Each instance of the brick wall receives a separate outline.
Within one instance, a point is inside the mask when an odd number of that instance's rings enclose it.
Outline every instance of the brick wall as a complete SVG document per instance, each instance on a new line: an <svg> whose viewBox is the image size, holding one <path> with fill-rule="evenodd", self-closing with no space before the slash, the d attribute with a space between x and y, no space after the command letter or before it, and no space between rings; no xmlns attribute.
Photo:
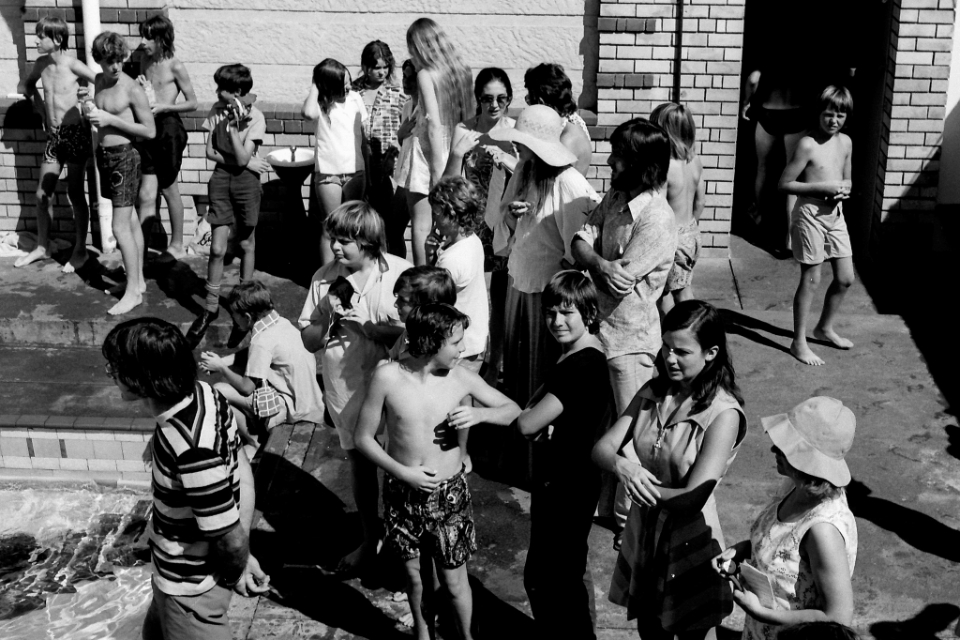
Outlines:
<svg viewBox="0 0 960 640"><path fill-rule="evenodd" d="M36 191L40 164L46 137L36 116L32 115L28 104L24 101L0 100L0 218L0 232L16 230L35 230ZM205 158L204 133L200 127L210 107L209 103L200 105L195 112L183 114L184 125L188 132L188 141L180 176L180 189L185 208L185 234L188 241L193 234L199 214L205 213L206 186L215 164ZM313 135L302 132L305 125L299 114L299 105L258 104L267 119L267 133L259 155L263 156L275 149L286 149L292 146L313 147ZM65 181L60 180L54 202L55 214L53 230L55 235L71 239L74 227L66 194ZM261 209L261 219L269 224L271 216L282 213L286 196L274 172L262 176L262 181L277 186L266 190ZM310 208L310 188L308 180L300 189L305 208ZM165 204L161 198L161 217L165 230L169 234L169 219ZM90 218L96 223L96 214Z"/></svg>
<svg viewBox="0 0 960 640"><path fill-rule="evenodd" d="M607 189L610 171L605 166L609 135L618 124L637 116L647 117L656 105L672 100L678 39L678 25L682 25L679 78L680 100L692 110L698 129L698 150L705 168L706 206L700 223L705 257L726 257L731 215L739 97L744 8L744 0L687 0L679 23L676 0L648 0L637 2L615 2L604 0L601 4L598 25L600 36L597 124L592 131L595 145L594 178L598 189Z"/></svg>
<svg viewBox="0 0 960 640"><path fill-rule="evenodd" d="M935 209L940 156L954 24L953 0L894 0L894 32L889 50L887 92L884 107L884 133L889 136L880 170L884 172L884 186L879 214L882 223L891 211L925 211Z"/></svg>

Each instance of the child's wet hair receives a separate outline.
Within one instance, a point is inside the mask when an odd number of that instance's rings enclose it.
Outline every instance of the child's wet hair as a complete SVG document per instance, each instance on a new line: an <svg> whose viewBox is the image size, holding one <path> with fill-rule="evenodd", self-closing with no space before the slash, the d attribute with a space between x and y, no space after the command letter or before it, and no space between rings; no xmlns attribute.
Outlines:
<svg viewBox="0 0 960 640"><path fill-rule="evenodd" d="M329 214L324 223L324 227L330 238L340 238L355 241L358 245L369 257L382 258L387 247L385 228L382 218L370 205L361 201L355 200L346 202Z"/></svg>
<svg viewBox="0 0 960 640"><path fill-rule="evenodd" d="M38 37L48 37L58 44L60 50L64 50L68 49L69 29L67 24L61 17L43 16L37 21L35 32Z"/></svg>
<svg viewBox="0 0 960 640"><path fill-rule="evenodd" d="M820 112L830 109L847 114L852 113L854 105L852 94L846 87L838 85L830 85L825 88L821 94L819 102L820 106Z"/></svg>
<svg viewBox="0 0 960 640"><path fill-rule="evenodd" d="M135 395L168 404L173 404L192 394L197 380L197 366L192 350L180 330L171 323L155 318L138 318L120 323L109 332L102 346L102 354L106 360L109 374L128 388Z"/></svg>
<svg viewBox="0 0 960 640"><path fill-rule="evenodd" d="M95 62L110 64L116 62L123 62L129 56L129 49L125 41L119 34L109 31L105 31L96 36L91 46L92 55Z"/></svg>
<svg viewBox="0 0 960 640"><path fill-rule="evenodd" d="M361 66L371 69L377 65L378 60L382 60L388 66L387 80L389 81L393 79L396 64L394 56L388 44L378 39L367 44L362 51L361 56Z"/></svg>
<svg viewBox="0 0 960 640"><path fill-rule="evenodd" d="M669 138L662 128L643 118L634 118L618 126L612 134L610 141L613 154L620 158L627 166L625 173L637 183L629 186L644 191L660 187L666 182L671 150Z"/></svg>
<svg viewBox="0 0 960 640"><path fill-rule="evenodd" d="M318 90L318 102L325 111L331 104L344 98L347 92L345 84L349 75L347 68L341 62L328 57L316 65L313 70L312 81Z"/></svg>
<svg viewBox="0 0 960 640"><path fill-rule="evenodd" d="M219 90L238 93L242 96L246 95L252 88L253 84L252 75L249 68L241 64L222 65L214 74L214 80Z"/></svg>
<svg viewBox="0 0 960 640"><path fill-rule="evenodd" d="M227 302L227 308L232 312L239 315L246 314L253 320L257 320L271 311L275 308L269 289L262 282L255 280L251 280L240 283L231 290Z"/></svg>
<svg viewBox="0 0 960 640"><path fill-rule="evenodd" d="M554 275L543 292L541 299L541 306L544 312L553 307L571 307L577 309L581 316L584 324L591 334L597 334L599 330L599 306L597 289L592 281L580 271L572 270L563 270Z"/></svg>
<svg viewBox="0 0 960 640"><path fill-rule="evenodd" d="M175 51L174 41L175 37L174 26L172 22L165 16L159 14L148 18L139 24L139 33L141 37L147 40L152 40L158 43L163 57L169 57L173 55Z"/></svg>
<svg viewBox="0 0 960 640"><path fill-rule="evenodd" d="M465 331L470 325L470 318L449 304L439 303L429 303L413 308L405 323L406 328L410 354L415 357L433 356L439 352L448 338L452 336L458 325Z"/></svg>
<svg viewBox="0 0 960 640"><path fill-rule="evenodd" d="M542 63L527 70L524 75L524 85L531 99L530 104L541 103L552 108L564 117L571 115L577 111L577 106L573 97L572 82L565 72L564 67L555 63Z"/></svg>
<svg viewBox="0 0 960 640"><path fill-rule="evenodd" d="M688 300L679 303L666 315L662 323L662 334L688 329L703 351L716 347L717 353L713 360L706 363L702 370L692 382L693 412L704 411L710 404L721 387L737 400L742 407L744 403L735 379L735 373L732 360L728 349L724 320L716 308L709 303L699 300ZM662 394L670 383L666 371L662 350L656 360L658 376L653 383L656 392Z"/></svg>
<svg viewBox="0 0 960 640"><path fill-rule="evenodd" d="M678 160L689 161L696 156L694 148L696 133L696 127L691 112L684 105L675 103L665 103L656 107L651 114L650 121L663 129L669 139L671 150L671 157Z"/></svg>
<svg viewBox="0 0 960 640"><path fill-rule="evenodd" d="M454 305L457 299L456 286L449 271L441 267L422 265L404 270L398 278L394 287L394 295L398 295L402 291L406 290L410 295L412 306L418 306L430 303L441 303Z"/></svg>
<svg viewBox="0 0 960 640"><path fill-rule="evenodd" d="M472 183L460 176L452 176L441 179L431 190L428 196L434 218L440 216L454 220L468 234L476 232L482 223L480 215L480 200L476 189Z"/></svg>

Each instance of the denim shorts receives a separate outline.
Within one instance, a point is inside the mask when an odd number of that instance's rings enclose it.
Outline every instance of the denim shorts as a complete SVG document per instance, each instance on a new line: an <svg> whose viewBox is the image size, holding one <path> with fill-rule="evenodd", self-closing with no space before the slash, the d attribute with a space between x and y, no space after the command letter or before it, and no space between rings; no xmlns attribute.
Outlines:
<svg viewBox="0 0 960 640"><path fill-rule="evenodd" d="M262 188L259 175L243 167L217 164L208 184L209 208L206 221L212 226L222 226L234 224L241 224L248 227L256 227L258 219L262 192Z"/></svg>
<svg viewBox="0 0 960 640"><path fill-rule="evenodd" d="M97 164L100 175L100 186L103 197L110 200L114 208L129 207L135 206L138 198L141 176L140 155L131 143L107 147L100 146L97 150Z"/></svg>

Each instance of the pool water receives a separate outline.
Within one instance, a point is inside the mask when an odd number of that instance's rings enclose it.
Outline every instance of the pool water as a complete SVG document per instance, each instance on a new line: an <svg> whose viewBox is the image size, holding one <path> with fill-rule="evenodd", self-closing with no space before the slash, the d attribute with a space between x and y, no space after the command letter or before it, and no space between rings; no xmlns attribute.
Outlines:
<svg viewBox="0 0 960 640"><path fill-rule="evenodd" d="M146 493L123 490L104 490L92 484L65 488L43 488L0 485L0 637L4 640L33 640L48 639L92 640L99 639L134 640L139 638L141 623L150 599L149 553L145 533L151 502Z"/></svg>

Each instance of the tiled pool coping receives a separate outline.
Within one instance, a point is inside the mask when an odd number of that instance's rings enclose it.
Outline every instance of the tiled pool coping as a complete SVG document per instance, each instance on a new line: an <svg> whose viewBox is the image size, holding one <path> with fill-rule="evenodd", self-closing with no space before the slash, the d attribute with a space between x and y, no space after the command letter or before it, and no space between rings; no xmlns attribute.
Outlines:
<svg viewBox="0 0 960 640"><path fill-rule="evenodd" d="M92 480L107 484L127 484L144 485L150 481L149 468L143 460L145 449L155 426L154 420L147 418L131 418L43 415L16 415L0 414L0 479L6 480L14 477L26 479Z"/></svg>

